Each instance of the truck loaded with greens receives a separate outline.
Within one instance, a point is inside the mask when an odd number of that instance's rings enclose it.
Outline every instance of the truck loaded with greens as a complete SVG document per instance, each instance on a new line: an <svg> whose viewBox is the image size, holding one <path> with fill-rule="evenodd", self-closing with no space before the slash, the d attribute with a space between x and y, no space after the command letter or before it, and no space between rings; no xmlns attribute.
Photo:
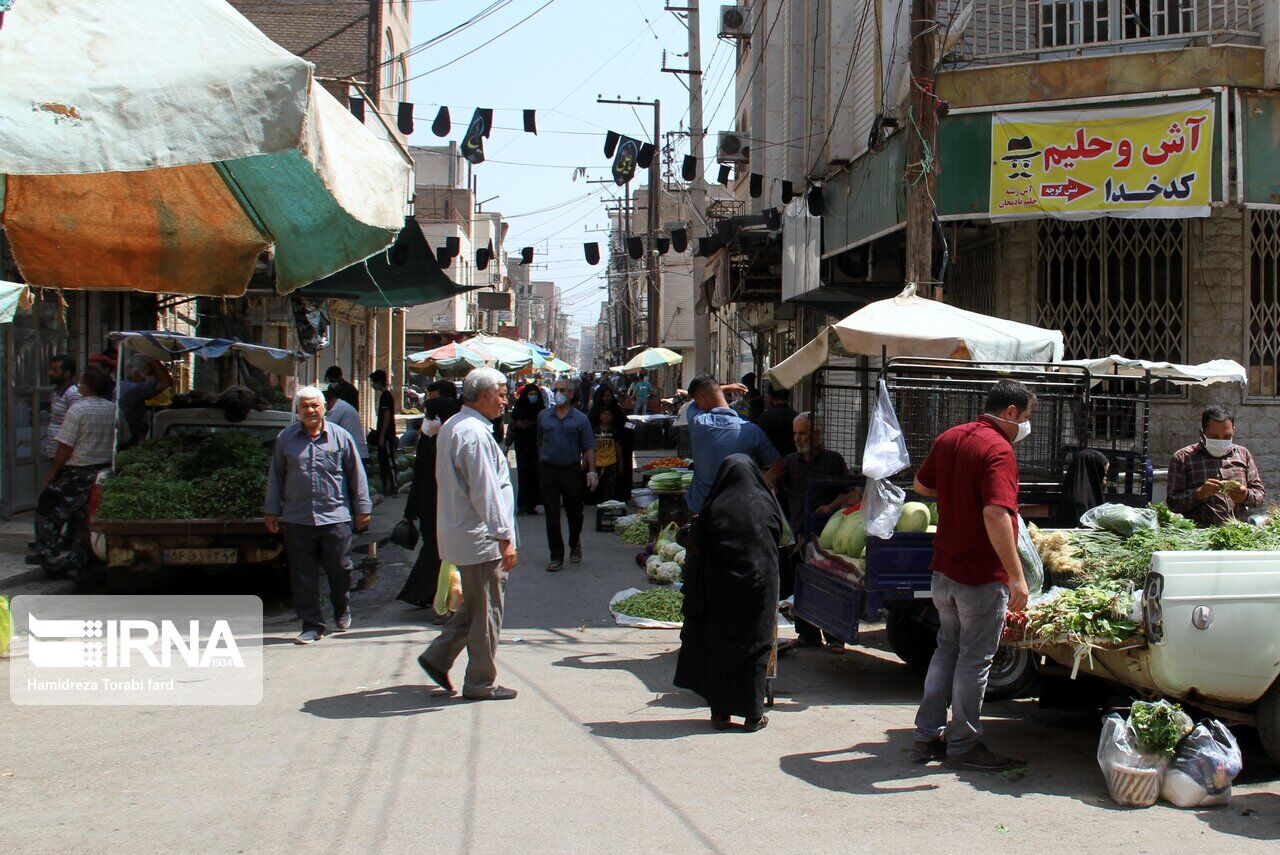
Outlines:
<svg viewBox="0 0 1280 855"><path fill-rule="evenodd" d="M118 454L114 470L101 474L90 503L90 524L95 554L106 563L109 587L118 591L154 588L164 574L198 567L218 569L247 565L282 571L285 562L282 538L265 530L262 507L273 442L278 432L292 421L292 414L273 410L251 412L240 421L228 421L225 411L214 408L169 409L156 415L151 439Z"/></svg>

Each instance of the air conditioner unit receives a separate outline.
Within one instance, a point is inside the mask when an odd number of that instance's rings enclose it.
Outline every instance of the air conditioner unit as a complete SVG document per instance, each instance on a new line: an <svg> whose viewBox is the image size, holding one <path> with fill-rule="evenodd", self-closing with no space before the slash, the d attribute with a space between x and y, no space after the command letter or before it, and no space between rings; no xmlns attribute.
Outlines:
<svg viewBox="0 0 1280 855"><path fill-rule="evenodd" d="M749 30L748 11L745 7L737 5L722 5L720 11L720 37L725 38L744 39L750 36Z"/></svg>
<svg viewBox="0 0 1280 855"><path fill-rule="evenodd" d="M748 163L750 148L747 135L736 131L723 131L718 133L717 152L717 161L721 163Z"/></svg>

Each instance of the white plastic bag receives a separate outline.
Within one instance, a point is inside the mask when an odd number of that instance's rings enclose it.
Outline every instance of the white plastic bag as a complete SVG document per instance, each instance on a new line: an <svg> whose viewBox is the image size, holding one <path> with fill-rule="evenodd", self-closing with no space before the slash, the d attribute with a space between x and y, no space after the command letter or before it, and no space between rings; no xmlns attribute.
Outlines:
<svg viewBox="0 0 1280 855"><path fill-rule="evenodd" d="M1217 720L1206 720L1197 725L1180 744L1162 783L1161 795L1167 801L1181 808L1195 808L1229 804L1232 793L1232 782L1242 769L1242 754L1237 742L1228 728Z"/></svg>
<svg viewBox="0 0 1280 855"><path fill-rule="evenodd" d="M1019 514L1018 523L1017 548L1029 593L1033 594L1042 591L1044 584L1044 569L1042 560L1035 545L1030 536L1024 519Z"/></svg>
<svg viewBox="0 0 1280 855"><path fill-rule="evenodd" d="M878 385L877 398L873 408L862 464L862 474L869 479L888 479L910 465L910 458L906 446L904 436L885 383L882 379Z"/></svg>
<svg viewBox="0 0 1280 855"><path fill-rule="evenodd" d="M1157 513L1151 508L1136 508L1115 503L1106 503L1085 511L1080 518L1081 525L1087 528L1101 529L1126 538L1140 529L1154 529L1158 527Z"/></svg>
<svg viewBox="0 0 1280 855"><path fill-rule="evenodd" d="M887 539L893 535L905 501L905 491L887 480L869 479L866 484L861 505L866 531L869 536Z"/></svg>
<svg viewBox="0 0 1280 855"><path fill-rule="evenodd" d="M1169 764L1169 758L1140 753L1135 735L1129 724L1116 713L1104 717L1097 758L1113 800L1117 805L1144 807L1154 805L1161 792L1164 776Z"/></svg>

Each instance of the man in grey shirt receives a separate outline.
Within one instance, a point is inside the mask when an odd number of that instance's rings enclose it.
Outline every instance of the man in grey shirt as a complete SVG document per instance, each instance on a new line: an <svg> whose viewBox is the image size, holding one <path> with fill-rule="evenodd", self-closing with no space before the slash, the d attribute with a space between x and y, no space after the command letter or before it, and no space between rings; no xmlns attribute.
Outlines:
<svg viewBox="0 0 1280 855"><path fill-rule="evenodd" d="M514 494L506 458L492 433L492 421L502 413L506 404L507 388L503 375L493 368L476 368L465 377L462 390L463 408L443 425L437 437L437 537L442 560L456 565L461 576L463 606L451 616L433 643L418 658L419 664L433 681L450 693L454 691L448 672L464 647L469 651L462 696L474 700L500 700L516 698L516 691L496 684L496 657L503 614L506 579L517 563Z"/></svg>
<svg viewBox="0 0 1280 855"><path fill-rule="evenodd" d="M325 420L325 400L319 389L308 385L294 394L299 421L282 430L276 439L268 478L264 511L266 528L274 534L283 526L295 608L303 627L295 643L309 644L324 636L325 624L320 602L319 575L322 569L329 581L331 603L338 632L347 630L352 622L349 607L350 570L347 561L352 531L368 529L372 507L365 473L355 441L345 429Z"/></svg>
<svg viewBox="0 0 1280 855"><path fill-rule="evenodd" d="M338 425L348 432L356 443L358 454L362 461L369 459L369 454L362 424L358 410L340 396L340 390L331 385L324 390L326 405L325 419L328 423Z"/></svg>

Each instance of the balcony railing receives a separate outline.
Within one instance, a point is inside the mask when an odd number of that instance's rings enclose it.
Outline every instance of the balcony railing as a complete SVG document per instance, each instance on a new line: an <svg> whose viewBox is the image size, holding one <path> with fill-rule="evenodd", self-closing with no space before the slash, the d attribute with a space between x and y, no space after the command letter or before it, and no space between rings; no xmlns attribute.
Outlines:
<svg viewBox="0 0 1280 855"><path fill-rule="evenodd" d="M966 23L959 17L966 4L953 1L940 17L944 32L951 26L964 26L964 35L946 57L949 63L959 65L1053 59L1140 50L1174 49L1190 45L1261 44L1264 4L1276 0L976 0Z"/></svg>

